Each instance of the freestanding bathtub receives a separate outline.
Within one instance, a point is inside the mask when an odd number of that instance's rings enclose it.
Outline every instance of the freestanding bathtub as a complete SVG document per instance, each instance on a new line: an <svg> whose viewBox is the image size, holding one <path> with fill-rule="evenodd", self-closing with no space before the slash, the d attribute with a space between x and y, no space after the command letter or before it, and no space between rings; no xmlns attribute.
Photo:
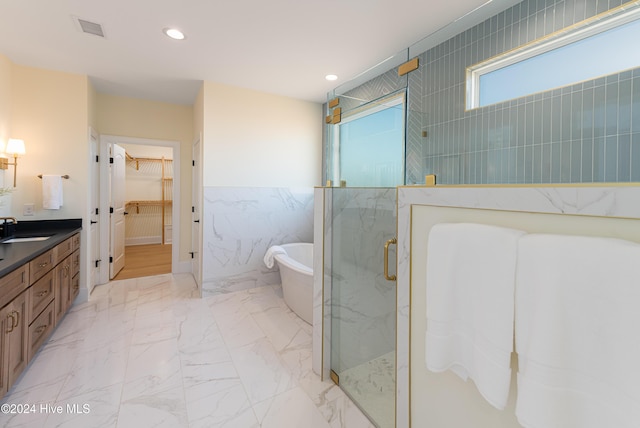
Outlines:
<svg viewBox="0 0 640 428"><path fill-rule="evenodd" d="M301 318L308 323L312 325L313 277L313 244L309 243L293 243L280 245L280 247L286 251L287 254L277 253L274 257L279 267L285 304Z"/></svg>

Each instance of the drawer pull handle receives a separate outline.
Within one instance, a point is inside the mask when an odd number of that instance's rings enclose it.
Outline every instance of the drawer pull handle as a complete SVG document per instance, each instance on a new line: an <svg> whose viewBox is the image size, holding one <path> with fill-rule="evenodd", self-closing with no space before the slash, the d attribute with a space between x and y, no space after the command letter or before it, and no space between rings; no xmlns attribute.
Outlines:
<svg viewBox="0 0 640 428"><path fill-rule="evenodd" d="M15 322L16 320L14 328L19 326L20 320L20 312L14 311L12 312L15 313L16 317Z"/></svg>
<svg viewBox="0 0 640 428"><path fill-rule="evenodd" d="M42 292L37 293L37 297L42 297L48 294L49 291L47 290L43 290L45 291L40 291Z"/></svg>
<svg viewBox="0 0 640 428"><path fill-rule="evenodd" d="M37 334L41 334L43 332L47 329L48 325L41 325L35 329L35 333Z"/></svg>
<svg viewBox="0 0 640 428"><path fill-rule="evenodd" d="M39 268L43 268L47 266L48 264L48 262L42 262L44 263L40 263L38 266Z"/></svg>

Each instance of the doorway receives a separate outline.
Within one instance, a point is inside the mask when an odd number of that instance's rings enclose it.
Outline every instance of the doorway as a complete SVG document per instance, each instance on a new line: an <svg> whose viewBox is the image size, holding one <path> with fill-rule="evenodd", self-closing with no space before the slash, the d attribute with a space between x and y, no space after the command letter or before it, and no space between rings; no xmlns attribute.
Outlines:
<svg viewBox="0 0 640 428"><path fill-rule="evenodd" d="M109 261L111 267L121 251L114 244L120 244L114 233L114 221L120 201L123 207L124 233L120 234L123 245L123 269L114 272L110 269L101 269L101 283L105 283L112 279L118 280L128 278L175 272L178 265L180 234L180 191L180 142L104 135L100 137L101 148L100 175L101 190L100 211L101 234L105 239L101 245L101 259ZM127 180L127 176L132 179L124 183L124 194L118 201L118 185L113 180ZM115 166L119 156L124 157L120 167ZM119 171L122 167L126 169L120 178Z"/></svg>

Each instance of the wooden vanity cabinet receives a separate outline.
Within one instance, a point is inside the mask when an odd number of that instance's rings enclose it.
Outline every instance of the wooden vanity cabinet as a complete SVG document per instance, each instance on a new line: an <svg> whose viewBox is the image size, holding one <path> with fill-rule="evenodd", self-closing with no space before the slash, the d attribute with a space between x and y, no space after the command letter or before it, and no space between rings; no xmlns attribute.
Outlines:
<svg viewBox="0 0 640 428"><path fill-rule="evenodd" d="M55 324L57 325L64 315L69 305L69 292L71 285L71 257L67 257L55 267L55 277L56 281L55 288L56 293L55 298Z"/></svg>
<svg viewBox="0 0 640 428"><path fill-rule="evenodd" d="M28 333L26 329L28 324L26 309L27 305L26 294L30 283L29 264L27 264L0 278L0 394L6 393L27 363L27 341Z"/></svg>
<svg viewBox="0 0 640 428"><path fill-rule="evenodd" d="M50 250L11 272L0 279L0 398L7 392L64 315L79 292L79 279L80 257L79 252L80 234L78 233Z"/></svg>
<svg viewBox="0 0 640 428"><path fill-rule="evenodd" d="M71 304L79 294L80 284L80 234L77 234L72 237L73 244L72 263L72 276L70 293L69 304Z"/></svg>
<svg viewBox="0 0 640 428"><path fill-rule="evenodd" d="M22 372L28 363L28 331L27 308L27 293L23 292L6 306L0 310L0 326L1 330L0 339L0 352L1 356L0 371L0 392L4 395Z"/></svg>
<svg viewBox="0 0 640 428"><path fill-rule="evenodd" d="M55 264L55 259L54 248L41 255L29 262L30 278L29 284L33 283L43 276L53 268Z"/></svg>

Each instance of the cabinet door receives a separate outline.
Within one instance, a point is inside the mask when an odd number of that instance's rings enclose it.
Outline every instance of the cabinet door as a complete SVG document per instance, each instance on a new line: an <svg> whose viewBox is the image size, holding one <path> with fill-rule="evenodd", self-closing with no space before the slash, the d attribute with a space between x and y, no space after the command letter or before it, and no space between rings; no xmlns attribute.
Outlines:
<svg viewBox="0 0 640 428"><path fill-rule="evenodd" d="M69 297L68 308L72 305L76 298L79 294L79 287L80 275L76 275L72 278L71 283L71 285L69 293Z"/></svg>
<svg viewBox="0 0 640 428"><path fill-rule="evenodd" d="M27 293L22 293L8 306L9 310L4 319L7 324L5 339L7 357L7 368L8 372L7 379L7 389L15 382L26 366L28 361L27 349L28 351L28 330L27 307Z"/></svg>
<svg viewBox="0 0 640 428"><path fill-rule="evenodd" d="M7 368L8 364L8 353L7 338L10 328L13 324L12 319L9 315L12 306L10 305L0 310L0 395L4 395L9 389L8 378L8 372Z"/></svg>
<svg viewBox="0 0 640 428"><path fill-rule="evenodd" d="M67 257L59 264L55 267L55 277L56 281L55 288L56 291L54 303L55 324L57 325L62 319L68 307L69 295L69 291L71 284L71 257Z"/></svg>

